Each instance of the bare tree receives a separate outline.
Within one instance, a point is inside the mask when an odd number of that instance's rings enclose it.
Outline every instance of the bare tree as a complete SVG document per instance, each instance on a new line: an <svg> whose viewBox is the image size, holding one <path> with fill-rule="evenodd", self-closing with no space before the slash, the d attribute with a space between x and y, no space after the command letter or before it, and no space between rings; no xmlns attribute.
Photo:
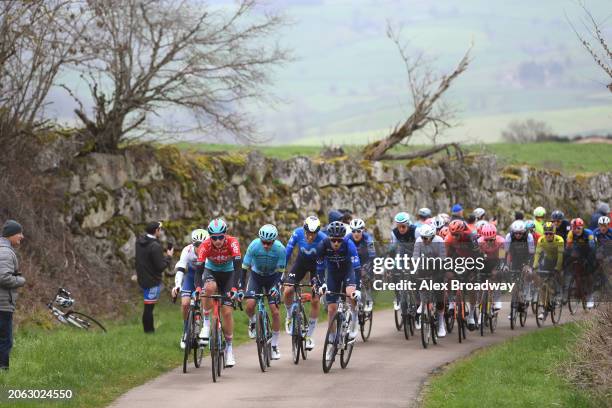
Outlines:
<svg viewBox="0 0 612 408"><path fill-rule="evenodd" d="M591 39L590 41L584 35L579 33L570 21L570 24L576 35L582 44L592 57L596 63L604 72L608 77L610 83L606 85L610 92L612 92L612 51L607 41L603 36L600 24L596 20L592 14L587 8L583 2L579 2L580 7L582 8L585 14L585 18L583 22L584 27Z"/></svg>
<svg viewBox="0 0 612 408"><path fill-rule="evenodd" d="M453 111L440 99L454 80L466 70L469 64L469 54L471 47L466 52L454 71L449 75L438 76L433 73L429 64L425 62L423 53L411 58L408 54L407 47L402 44L399 33L388 24L387 29L387 35L395 44L405 65L412 106L412 112L402 124L395 127L391 134L381 140L366 145L363 150L364 158L372 160L384 160L409 159L428 156L442 150L448 150L451 146L460 151L457 143L448 143L432 147L423 151L397 155L386 153L395 146L408 143L415 132L429 127L432 133L429 137L435 143L440 132L452 126Z"/></svg>
<svg viewBox="0 0 612 408"><path fill-rule="evenodd" d="M66 0L5 0L0 3L0 136L4 147L16 141L14 136L17 130L30 130L40 123L47 96L62 66L67 63L73 61L77 51L75 47L85 24L75 9L78 5L76 1Z"/></svg>
<svg viewBox="0 0 612 408"><path fill-rule="evenodd" d="M553 134L552 130L545 122L536 120L530 118L524 121L514 120L509 123L507 129L502 131L502 139L507 142L512 143L528 143L537 141Z"/></svg>
<svg viewBox="0 0 612 408"><path fill-rule="evenodd" d="M254 135L253 123L241 108L245 100L265 97L264 87L269 83L272 68L288 59L288 54L276 44L271 46L263 44L282 26L283 20L279 15L261 13L257 0L242 0L231 13L213 9L200 0L87 0L88 10L95 20L83 45L88 62L80 65L81 78L86 82L94 105L91 114L84 107L80 96L65 86L81 107L74 111L95 139L97 151L113 151L135 130L142 129L148 116L157 114L160 109L171 107L187 110L193 113L197 123L193 130L215 129L228 132L239 139L248 140Z"/></svg>

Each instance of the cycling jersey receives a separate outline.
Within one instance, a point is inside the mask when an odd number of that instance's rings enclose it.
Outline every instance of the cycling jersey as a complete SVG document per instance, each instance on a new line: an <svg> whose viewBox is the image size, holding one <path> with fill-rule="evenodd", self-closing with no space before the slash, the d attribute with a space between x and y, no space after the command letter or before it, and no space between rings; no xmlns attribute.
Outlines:
<svg viewBox="0 0 612 408"><path fill-rule="evenodd" d="M540 238L537 244L533 265L534 269L538 268L540 261L547 261L551 266L554 259L555 261L555 270L560 271L563 263L564 241L560 236L554 234L554 238L550 243L545 236ZM541 259L544 252L544 259Z"/></svg>
<svg viewBox="0 0 612 408"><path fill-rule="evenodd" d="M540 221L536 219L534 220L535 230L538 234L543 235L544 233L544 229L543 227L544 221Z"/></svg>
<svg viewBox="0 0 612 408"><path fill-rule="evenodd" d="M286 265L286 257L285 248L280 241L275 240L272 246L268 249L265 248L261 242L261 239L257 238L251 242L246 252L242 265L243 269L251 268L253 272L263 276L273 275L279 272L284 272Z"/></svg>
<svg viewBox="0 0 612 408"><path fill-rule="evenodd" d="M295 229L288 242L286 248L286 265L291 257L294 247L297 246L298 250L298 260L309 260L316 263L317 255L317 246L327 237L323 232L319 231L312 243L308 243L303 226Z"/></svg>
<svg viewBox="0 0 612 408"><path fill-rule="evenodd" d="M374 243L371 235L364 231L362 234L362 238L359 242L355 241L354 237L352 235L348 238L355 244L359 257L360 263L363 267L371 260L376 257L376 251L375 253Z"/></svg>
<svg viewBox="0 0 612 408"><path fill-rule="evenodd" d="M416 238L416 225L409 225L407 232L403 234L400 233L397 227L392 230L391 237L391 242L392 244L400 242L401 243L415 242Z"/></svg>
<svg viewBox="0 0 612 408"><path fill-rule="evenodd" d="M186 297L190 296L194 289L194 276L195 269L194 264L197 260L196 248L191 243L183 248L178 262L176 263L175 268L177 272L175 276L175 286L181 288L181 296Z"/></svg>
<svg viewBox="0 0 612 408"><path fill-rule="evenodd" d="M607 257L612 256L612 229L608 228L605 234L598 228L594 233L595 239L597 246L597 250L603 257Z"/></svg>
<svg viewBox="0 0 612 408"><path fill-rule="evenodd" d="M346 236L337 251L333 249L329 237L320 243L317 249L318 256L317 263L317 275L319 282L325 282L330 292L337 292L341 290L342 286L356 286L356 275L360 273L360 265L357 250L353 242ZM326 296L326 300L328 304L337 302L338 295L328 294Z"/></svg>
<svg viewBox="0 0 612 408"><path fill-rule="evenodd" d="M447 256L458 257L476 257L478 254L478 244L476 240L476 236L475 232L466 231L468 232L463 232L458 240L451 234L447 235L445 239L445 244L446 248Z"/></svg>
<svg viewBox="0 0 612 408"><path fill-rule="evenodd" d="M568 234L571 230L571 226L570 222L566 220L562 220L560 224L555 228L555 234L556 234L562 237L567 244L567 238Z"/></svg>
<svg viewBox="0 0 612 408"><path fill-rule="evenodd" d="M425 244L421 236L417 239L414 246L414 250L412 256L414 258L418 258L422 256L427 257L431 257L446 258L446 248L444 243L444 239L438 236L434 236L430 244Z"/></svg>
<svg viewBox="0 0 612 408"><path fill-rule="evenodd" d="M505 240L502 236L497 235L493 241L488 241L483 237L478 238L478 245L481 252L486 255L488 259L500 259L500 250L505 244Z"/></svg>
<svg viewBox="0 0 612 408"><path fill-rule="evenodd" d="M216 248L213 243L211 238L209 236L199 247L197 253L199 262L205 262L205 268L217 272L230 272L234 271L234 260L241 260L241 254L238 239L232 236L226 235L223 245L219 248Z"/></svg>
<svg viewBox="0 0 612 408"><path fill-rule="evenodd" d="M593 232L589 229L583 229L582 234L578 236L574 231L570 231L567 236L567 247L568 251L577 250L581 255L586 255L595 249L595 242Z"/></svg>
<svg viewBox="0 0 612 408"><path fill-rule="evenodd" d="M507 233L505 240L505 249L508 261L512 264L512 269L517 270L522 266L530 263L531 258L535 251L535 245L537 241L532 233L525 233L519 240L511 233Z"/></svg>

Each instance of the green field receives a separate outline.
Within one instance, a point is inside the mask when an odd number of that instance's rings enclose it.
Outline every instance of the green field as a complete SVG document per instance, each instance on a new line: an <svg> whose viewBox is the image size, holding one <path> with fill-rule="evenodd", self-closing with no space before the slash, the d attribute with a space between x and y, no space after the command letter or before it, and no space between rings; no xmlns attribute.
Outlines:
<svg viewBox="0 0 612 408"><path fill-rule="evenodd" d="M98 407L105 406L128 390L182 364L183 352L178 348L182 325L180 306L171 304L167 297L162 299L155 309L155 335L143 334L141 320L141 305L133 310L130 318L120 322L106 323L108 334L89 333L56 323L50 331L31 324L14 328L15 343L11 356L11 367L9 371L0 373L0 404L6 402L6 389L54 389L73 390L73 399L66 401L45 401L44 407ZM237 310L234 314L235 323L234 342L238 344L248 341L246 314ZM375 297L377 310L391 306L392 292L379 292ZM282 335L280 346L284 358L290 358L291 350L287 337ZM40 407L40 401L25 400L10 404L21 407ZM201 369L208 370L211 362L206 358ZM327 318L322 308L319 320ZM191 362L189 370L196 370ZM284 306L281 310L284 316Z"/></svg>
<svg viewBox="0 0 612 408"><path fill-rule="evenodd" d="M453 363L441 374L435 376L425 390L424 407L464 407L473 406L475 400L479 407L570 407L583 408L604 406L598 401L594 401L587 393L575 389L563 379L559 373L559 366L570 358L570 347L575 341L582 330L579 325L573 323L537 331L511 339L501 344L477 352L471 356Z"/></svg>
<svg viewBox="0 0 612 408"><path fill-rule="evenodd" d="M466 145L465 147L469 152L495 154L503 164L526 164L538 167L569 173L600 172L612 171L612 144L589 144L555 143L510 144L506 143L499 143L476 145ZM258 150L266 156L281 159L287 159L299 155L314 157L320 153L322 146L299 146L293 145L261 146L251 147L238 145L220 144L201 144L179 143L178 147L184 150L196 152L217 152L222 153L227 152L234 153ZM425 146L398 147L395 151L400 152L419 150ZM349 154L356 154L360 146L345 146L345 151Z"/></svg>

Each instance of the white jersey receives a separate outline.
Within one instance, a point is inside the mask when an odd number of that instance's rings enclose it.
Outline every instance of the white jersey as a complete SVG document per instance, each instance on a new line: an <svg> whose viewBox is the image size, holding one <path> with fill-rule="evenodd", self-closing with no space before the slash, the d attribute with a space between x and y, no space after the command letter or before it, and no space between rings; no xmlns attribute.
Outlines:
<svg viewBox="0 0 612 408"><path fill-rule="evenodd" d="M446 258L446 249L444 241L441 237L436 235L430 244L424 244L423 239L420 237L417 238L415 242L413 254L413 258L418 258L422 255L426 257Z"/></svg>
<svg viewBox="0 0 612 408"><path fill-rule="evenodd" d="M175 264L175 270L177 270L175 277L175 286L181 286L184 274L190 269L195 261L197 261L197 255L195 251L196 249L193 244L189 244L183 248L179 261Z"/></svg>

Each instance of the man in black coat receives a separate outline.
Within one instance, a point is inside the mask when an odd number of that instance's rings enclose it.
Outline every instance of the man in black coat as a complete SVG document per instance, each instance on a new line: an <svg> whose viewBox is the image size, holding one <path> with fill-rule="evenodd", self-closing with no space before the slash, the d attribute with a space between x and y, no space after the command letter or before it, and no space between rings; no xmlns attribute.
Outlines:
<svg viewBox="0 0 612 408"><path fill-rule="evenodd" d="M159 240L161 234L162 226L161 222L153 222L148 224L145 230L146 234L140 237L136 243L136 266L137 280L144 293L144 309L142 317L143 328L145 333L154 333L153 309L160 296L163 271L170 265L174 251L172 247L164 251Z"/></svg>

